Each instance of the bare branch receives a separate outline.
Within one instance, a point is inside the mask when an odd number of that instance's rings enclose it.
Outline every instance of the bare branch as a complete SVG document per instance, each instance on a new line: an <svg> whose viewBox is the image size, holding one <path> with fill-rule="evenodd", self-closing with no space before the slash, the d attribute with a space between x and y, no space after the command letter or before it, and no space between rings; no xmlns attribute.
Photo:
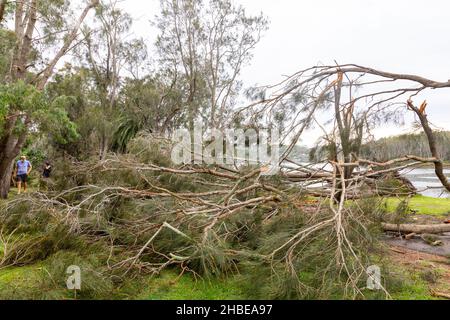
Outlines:
<svg viewBox="0 0 450 320"><path fill-rule="evenodd" d="M80 29L81 25L85 19L90 10L94 8L99 4L99 0L92 0L86 7L81 14L72 30L68 35L63 46L60 49L44 70L39 74L41 74L38 79L36 79L38 88L43 89L48 81L52 75L55 67L59 61L68 51L72 43L76 38Z"/></svg>

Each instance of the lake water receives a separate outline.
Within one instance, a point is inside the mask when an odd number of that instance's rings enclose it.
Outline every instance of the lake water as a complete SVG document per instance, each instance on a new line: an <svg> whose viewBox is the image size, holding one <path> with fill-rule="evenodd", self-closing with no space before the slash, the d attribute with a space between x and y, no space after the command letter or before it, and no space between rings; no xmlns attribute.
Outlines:
<svg viewBox="0 0 450 320"><path fill-rule="evenodd" d="M450 194L443 187L439 180L436 176L434 169L428 168L418 168L414 169L408 169L401 171L401 174L408 178L419 191L420 194L427 196L438 198L450 198ZM450 179L450 169L447 169L443 171Z"/></svg>
<svg viewBox="0 0 450 320"><path fill-rule="evenodd" d="M404 176L409 179L422 195L437 198L450 198L450 194L445 190L437 177L433 168L417 168L413 169L406 169L399 172ZM310 167L313 168L329 170L333 169L331 165L315 164ZM450 168L443 171L447 176L450 180ZM295 168L295 165L289 164L290 163L284 165L287 167ZM323 184L317 184L312 187L321 187ZM304 165L309 165L306 163L301 163Z"/></svg>

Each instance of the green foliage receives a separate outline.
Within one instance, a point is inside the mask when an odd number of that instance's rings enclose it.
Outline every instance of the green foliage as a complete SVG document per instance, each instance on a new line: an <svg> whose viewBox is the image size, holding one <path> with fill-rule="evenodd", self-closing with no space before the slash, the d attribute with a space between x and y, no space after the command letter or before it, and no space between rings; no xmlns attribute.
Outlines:
<svg viewBox="0 0 450 320"><path fill-rule="evenodd" d="M161 275L147 279L143 279L145 289L136 297L137 299L152 300L181 300L185 299L192 300L235 300L246 299L241 290L238 278L227 278L229 279L217 278L201 279L190 274L185 274L181 276L176 270L172 270L161 273Z"/></svg>
<svg viewBox="0 0 450 320"><path fill-rule="evenodd" d="M41 131L46 132L59 144L64 145L71 142L76 141L80 137L78 133L76 124L69 119L68 115L66 110L67 106L73 99L72 97L60 96L52 101L49 109L45 110L40 110L38 117L40 121Z"/></svg>
<svg viewBox="0 0 450 320"><path fill-rule="evenodd" d="M388 176L376 182L376 187L378 191L378 192L382 192L384 194L388 194L393 196L398 195L404 195L409 193L410 191L406 185L400 180L395 178L395 177L388 175Z"/></svg>
<svg viewBox="0 0 450 320"><path fill-rule="evenodd" d="M78 138L75 125L70 120L65 109L70 98L63 96L50 100L45 93L38 90L33 86L20 81L12 84L0 84L0 137L3 133L4 123L13 117L17 117L14 126L14 133L19 134L29 129L30 124L35 127L33 131L37 129L40 134L47 133L53 136L58 141L63 144L74 140Z"/></svg>
<svg viewBox="0 0 450 320"><path fill-rule="evenodd" d="M2 116L0 119L0 129L1 131L8 116L13 113L17 115L24 114L32 114L39 113L41 109L43 109L47 107L42 94L34 87L26 84L21 81L13 84L4 84L0 85L0 113ZM26 129L23 117L18 117L15 128L17 133ZM0 130L0 136L2 133Z"/></svg>
<svg viewBox="0 0 450 320"><path fill-rule="evenodd" d="M181 108L182 102L181 97L182 93L180 89L173 87L173 84L168 84L162 75L156 75L153 77L147 77L143 79L127 79L121 93L123 100L120 106L122 115L117 128L114 134L112 148L115 151L126 152L128 143L136 137L139 131L153 132L157 134L164 133L165 130L179 126L185 119Z"/></svg>
<svg viewBox="0 0 450 320"><path fill-rule="evenodd" d="M133 119L129 119L125 118L120 122L116 131L114 132L112 148L113 151L125 152L130 141L135 138L138 133L141 129L140 124Z"/></svg>
<svg viewBox="0 0 450 320"><path fill-rule="evenodd" d="M104 117L97 101L94 104L93 89L90 85L90 71L83 68L74 68L70 65L67 65L54 79L47 87L47 93L50 98L56 100L60 105L64 105L69 120L73 123L71 131L69 127L62 131L62 135L58 136L51 135L47 135L46 140L56 151L63 151L76 158L85 159L89 157L98 147L100 132L105 130L103 127ZM78 139L73 139L73 128L78 134Z"/></svg>
<svg viewBox="0 0 450 320"><path fill-rule="evenodd" d="M11 53L15 43L16 39L14 33L8 30L2 29L0 26L0 83L5 81L3 80L8 73L10 68L10 61Z"/></svg>
<svg viewBox="0 0 450 320"><path fill-rule="evenodd" d="M173 80L173 86L179 89L182 94L182 111L190 128L195 120L202 120L210 127L223 127L241 89L242 85L238 78L242 68L250 61L254 47L259 42L261 35L267 28L268 22L262 14L254 16L249 16L242 6L235 5L231 0L224 0L194 1L190 0L177 2L161 0L161 13L156 19L155 24L159 30L156 45L162 72Z"/></svg>

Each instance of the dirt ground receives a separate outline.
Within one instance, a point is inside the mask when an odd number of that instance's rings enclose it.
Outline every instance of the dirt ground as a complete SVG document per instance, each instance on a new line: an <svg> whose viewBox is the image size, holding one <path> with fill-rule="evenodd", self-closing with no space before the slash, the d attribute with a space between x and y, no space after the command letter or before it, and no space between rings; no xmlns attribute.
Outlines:
<svg viewBox="0 0 450 320"><path fill-rule="evenodd" d="M450 299L450 258L441 256L417 251L393 245L389 245L389 253L391 260L396 264L412 272L421 274L430 285L429 288L431 295L441 298Z"/></svg>
<svg viewBox="0 0 450 320"><path fill-rule="evenodd" d="M412 273L420 274L429 285L430 294L440 298L450 299L450 233L446 233L438 235L416 235L406 239L405 235L401 236L395 233L385 234L384 242L388 245L389 249L390 260ZM424 224L436 224L443 223L450 218L447 216L410 215L405 223ZM436 240L439 245L432 245Z"/></svg>
<svg viewBox="0 0 450 320"><path fill-rule="evenodd" d="M395 235L390 236L386 236L385 241L389 245L424 253L426 253L443 257L450 257L450 233L439 235L416 235L408 240L402 237ZM430 242L436 242L437 245L431 245Z"/></svg>
<svg viewBox="0 0 450 320"><path fill-rule="evenodd" d="M388 232L384 238L384 242L390 245L425 253L446 257L450 257L450 233L446 233L437 235L426 235L428 234L412 235L408 236L400 234L396 232ZM409 215L403 223L420 224L426 225L435 224L449 223L449 216Z"/></svg>

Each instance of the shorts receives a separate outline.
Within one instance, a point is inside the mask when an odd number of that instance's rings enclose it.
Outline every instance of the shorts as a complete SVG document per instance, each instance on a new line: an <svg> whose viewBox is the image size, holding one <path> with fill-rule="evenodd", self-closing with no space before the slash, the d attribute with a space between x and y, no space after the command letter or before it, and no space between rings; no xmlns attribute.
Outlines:
<svg viewBox="0 0 450 320"><path fill-rule="evenodd" d="M19 174L21 175L17 175L17 182L21 182L26 183L28 179L28 175L26 174Z"/></svg>

